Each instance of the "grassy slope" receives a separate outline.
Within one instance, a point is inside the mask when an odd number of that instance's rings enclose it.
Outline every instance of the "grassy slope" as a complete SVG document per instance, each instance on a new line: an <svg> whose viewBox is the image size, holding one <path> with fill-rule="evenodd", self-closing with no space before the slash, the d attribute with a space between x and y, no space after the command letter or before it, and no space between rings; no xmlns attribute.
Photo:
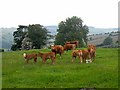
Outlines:
<svg viewBox="0 0 120 90"><path fill-rule="evenodd" d="M2 74L3 88L13 87L20 88L53 88L57 87L62 88L62 87L67 88L65 87L78 88L90 88L94 87L99 88L117 88L118 86L118 55L117 50L119 49L107 49L101 48L97 49L96 61L95 62L86 64L87 63L81 64L79 64L79 59L78 59L73 63L71 63L71 51L63 55L61 59L60 59L58 54L57 56L56 64L51 66L51 62L49 59L46 64L42 64L41 60L42 59L38 58L38 63L36 64L33 63L33 60L30 61L29 64L25 64L22 55L24 51L22 51L14 52L4 52L3 55L3 69ZM30 53L33 52L38 52L38 50L33 50L31 51L25 51L26 52ZM50 50L48 50L43 50L43 52L46 52Z"/></svg>

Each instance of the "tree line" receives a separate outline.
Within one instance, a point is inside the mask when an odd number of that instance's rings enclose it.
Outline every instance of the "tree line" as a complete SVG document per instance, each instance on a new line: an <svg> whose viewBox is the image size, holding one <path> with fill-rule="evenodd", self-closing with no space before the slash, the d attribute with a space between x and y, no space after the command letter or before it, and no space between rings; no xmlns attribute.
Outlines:
<svg viewBox="0 0 120 90"><path fill-rule="evenodd" d="M68 17L65 21L61 21L58 25L58 27L57 32L58 32L55 38L55 42L54 43L58 45L61 44L59 45L64 45L66 41L69 41L78 40L80 44L80 47L86 46L87 44L87 35L89 32L88 26L87 25L83 25L83 20L80 18L76 16L74 16L70 18ZM14 39L14 43L11 48L13 51L14 49L14 51L22 48L22 44L24 39L26 38L30 38L28 39L32 44L32 48L38 49L42 48L42 46L46 45L48 40L52 38L52 36L45 27L39 24L33 24L31 25L26 26L22 25L19 25L17 29L18 30L13 33Z"/></svg>

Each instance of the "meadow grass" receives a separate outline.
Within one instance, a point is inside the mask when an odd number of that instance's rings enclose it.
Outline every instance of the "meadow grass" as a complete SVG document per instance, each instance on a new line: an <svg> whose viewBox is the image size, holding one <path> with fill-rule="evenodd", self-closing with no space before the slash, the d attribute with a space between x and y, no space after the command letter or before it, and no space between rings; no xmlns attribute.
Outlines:
<svg viewBox="0 0 120 90"><path fill-rule="evenodd" d="M61 59L59 55L58 56L57 54L55 66L51 64L51 60L48 60L46 64L43 64L41 58L38 58L38 61L35 65L33 61L34 60L30 60L28 64L26 64L22 55L24 52L31 53L38 53L39 51L43 52L47 52L51 50L50 49L38 50L21 51L11 52L6 52L2 53L2 87L5 88L118 88L118 49L116 48L97 48L96 56L96 60L94 62L90 63L84 63L80 64L79 61L78 57L73 64L71 61L71 51L69 51L61 56L63 57Z"/></svg>

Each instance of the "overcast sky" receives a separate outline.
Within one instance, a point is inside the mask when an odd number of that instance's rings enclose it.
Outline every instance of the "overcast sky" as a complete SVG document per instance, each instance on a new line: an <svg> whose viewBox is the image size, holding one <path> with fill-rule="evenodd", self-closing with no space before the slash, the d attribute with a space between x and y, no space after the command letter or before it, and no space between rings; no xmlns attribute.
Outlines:
<svg viewBox="0 0 120 90"><path fill-rule="evenodd" d="M0 27L16 27L19 25L39 24L46 26L47 25L58 25L59 22L64 20L68 17L76 16L81 18L87 26L91 26L101 28L114 28L118 27L118 1L120 0L0 0Z"/></svg>

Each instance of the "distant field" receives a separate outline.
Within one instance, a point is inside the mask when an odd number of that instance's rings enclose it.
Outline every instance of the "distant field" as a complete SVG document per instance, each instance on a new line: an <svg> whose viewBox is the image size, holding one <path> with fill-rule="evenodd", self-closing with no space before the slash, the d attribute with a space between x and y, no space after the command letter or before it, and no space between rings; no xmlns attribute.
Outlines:
<svg viewBox="0 0 120 90"><path fill-rule="evenodd" d="M88 36L89 40L90 38L93 39L88 41L88 44L93 44L94 42L95 45L99 45L103 43L105 39L109 36L111 37L113 41L113 45L116 45L116 41L118 40L118 35L120 35L116 33L113 33L109 34L104 34L94 35Z"/></svg>
<svg viewBox="0 0 120 90"><path fill-rule="evenodd" d="M39 50L22 51L10 52L4 52L2 55L2 87L5 88L118 88L118 49L116 48L98 48L97 51L96 58L95 62L89 63L85 63L81 64L80 65L78 57L74 63L71 63L71 51L70 51L63 55L61 59L60 58L58 54L57 56L56 63L55 65L51 65L51 60L48 60L46 64L42 64L41 59L42 58L38 58L38 60L37 64L34 64L32 59L28 64L25 64L24 59L22 56L23 52L25 52L29 53L33 52L37 53ZM51 51L47 49L45 50L40 50L43 52Z"/></svg>

